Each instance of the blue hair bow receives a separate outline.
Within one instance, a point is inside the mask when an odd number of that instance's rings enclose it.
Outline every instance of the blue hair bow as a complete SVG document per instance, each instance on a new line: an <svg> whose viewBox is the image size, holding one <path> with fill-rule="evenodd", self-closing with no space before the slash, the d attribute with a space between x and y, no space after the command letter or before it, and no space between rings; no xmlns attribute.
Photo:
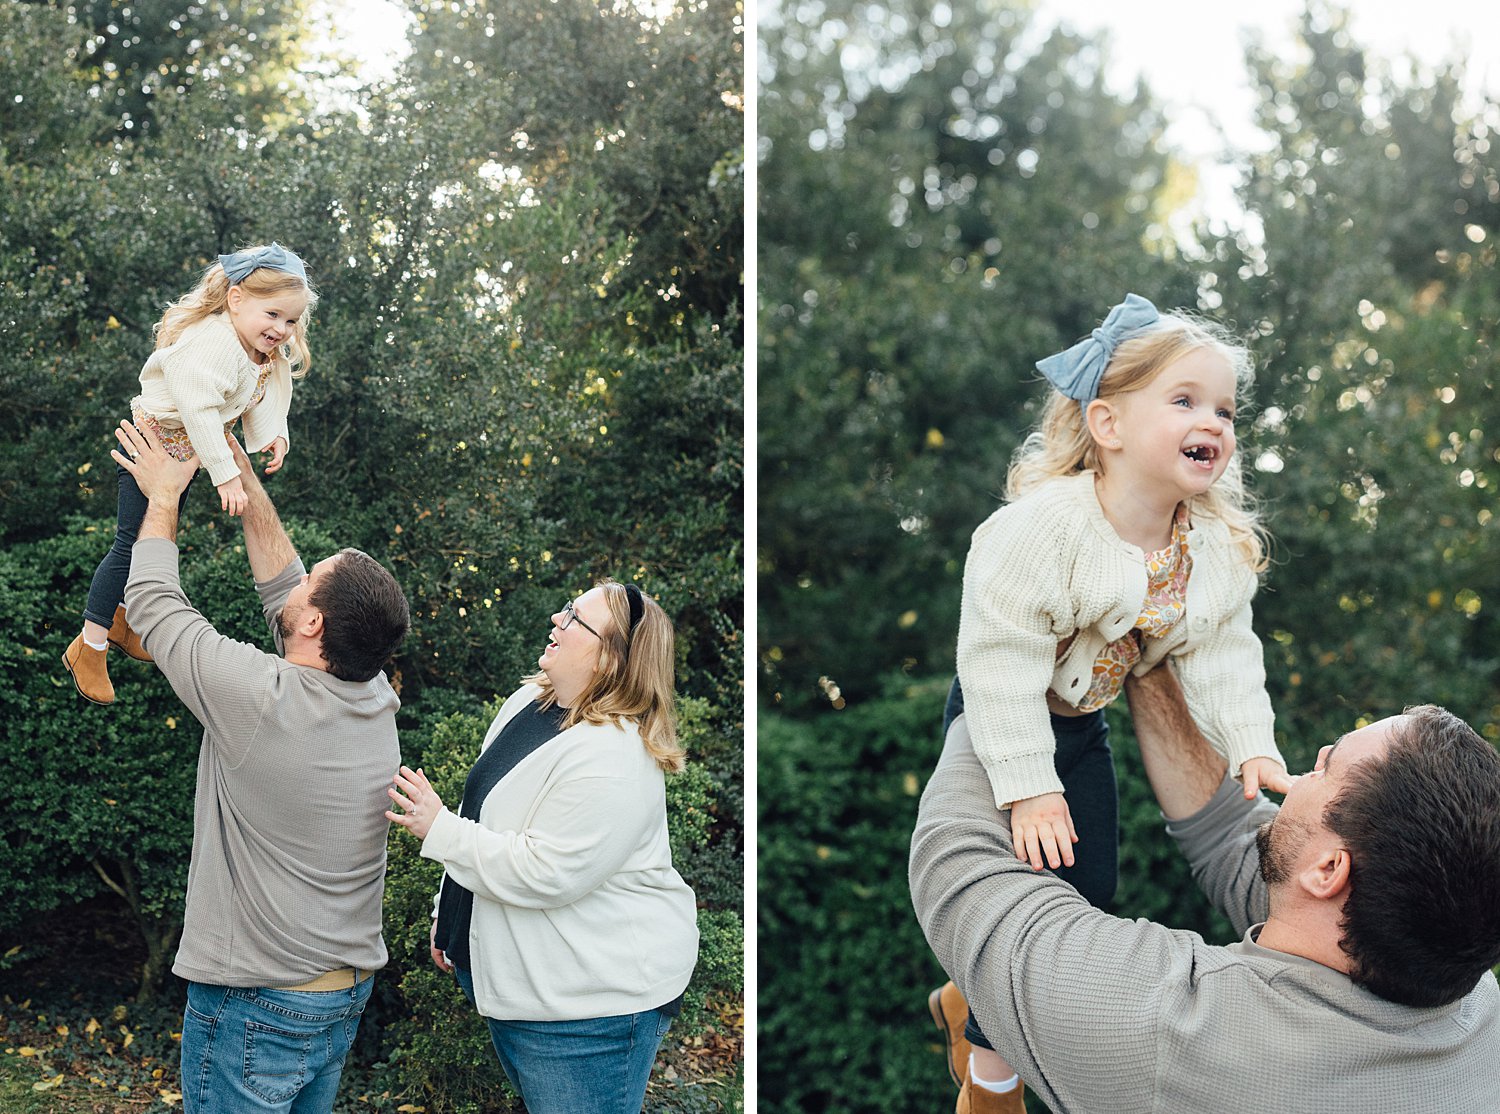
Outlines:
<svg viewBox="0 0 1500 1114"><path fill-rule="evenodd" d="M1159 320L1160 314L1151 302L1130 292L1123 302L1112 308L1103 323L1086 339L1061 352L1037 362L1036 367L1060 393L1079 402L1084 408L1098 396L1100 381L1117 345L1137 332Z"/></svg>
<svg viewBox="0 0 1500 1114"><path fill-rule="evenodd" d="M304 264L296 254L274 242L266 247L217 256L231 285L240 283L256 269L267 268L294 275L306 281L307 276Z"/></svg>

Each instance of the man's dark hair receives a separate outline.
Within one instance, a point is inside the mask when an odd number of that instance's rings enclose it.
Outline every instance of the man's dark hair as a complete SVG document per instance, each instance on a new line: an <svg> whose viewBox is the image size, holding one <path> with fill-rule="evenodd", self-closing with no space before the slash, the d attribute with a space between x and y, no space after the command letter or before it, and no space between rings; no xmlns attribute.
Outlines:
<svg viewBox="0 0 1500 1114"><path fill-rule="evenodd" d="M1342 918L1340 948L1350 957L1352 980L1388 1000L1417 1007L1443 1006L1468 994L1486 972L1500 962L1500 754L1458 717L1434 705L1409 708L1406 721L1396 726L1386 756L1351 765L1347 784L1325 808L1324 823L1343 841L1351 857L1350 884Z"/></svg>
<svg viewBox="0 0 1500 1114"><path fill-rule="evenodd" d="M319 581L307 601L323 613L322 651L332 674L342 680L365 681L375 676L393 656L410 628L409 604L392 574L370 556L354 548L344 548Z"/></svg>

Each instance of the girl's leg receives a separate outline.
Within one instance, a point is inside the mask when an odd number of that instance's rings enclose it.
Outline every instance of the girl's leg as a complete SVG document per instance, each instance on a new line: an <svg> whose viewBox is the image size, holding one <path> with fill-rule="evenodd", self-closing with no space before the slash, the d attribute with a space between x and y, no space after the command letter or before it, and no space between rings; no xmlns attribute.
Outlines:
<svg viewBox="0 0 1500 1114"><path fill-rule="evenodd" d="M1052 716L1056 766L1080 841L1074 846L1075 866L1059 868L1054 874L1073 885L1087 901L1099 908L1107 908L1114 898L1118 867L1118 799L1107 725L1102 711L1079 717ZM965 1027L965 1036L973 1046L973 1069L983 1080L1003 1081L1015 1074L1010 1064L990 1047L971 1012ZM950 690L950 706L955 696Z"/></svg>
<svg viewBox="0 0 1500 1114"><path fill-rule="evenodd" d="M1056 764L1079 841L1074 845L1075 865L1054 872L1074 886L1091 905L1107 910L1114 899L1118 875L1118 799L1114 765L1103 711L1079 717L1053 717L1054 736L1057 744Z"/></svg>
<svg viewBox="0 0 1500 1114"><path fill-rule="evenodd" d="M125 586L129 577L132 551L147 509L148 501L129 472L117 464L118 489L116 534L110 549L98 566L92 580L84 612L85 623L84 634L87 640L96 644L103 643L114 621L116 611L123 601ZM179 497L178 510L180 515L185 505L192 480Z"/></svg>
<svg viewBox="0 0 1500 1114"><path fill-rule="evenodd" d="M111 547L99 564L92 579L84 614L86 639L97 644L103 643L113 622L116 610L123 601L125 586L129 576L132 549L149 503L129 472L117 464L118 488L116 534Z"/></svg>

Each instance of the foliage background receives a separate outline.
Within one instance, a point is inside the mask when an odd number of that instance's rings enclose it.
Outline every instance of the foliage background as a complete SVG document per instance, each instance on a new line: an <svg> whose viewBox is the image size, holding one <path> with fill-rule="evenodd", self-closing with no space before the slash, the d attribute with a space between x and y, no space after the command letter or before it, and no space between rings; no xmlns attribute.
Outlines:
<svg viewBox="0 0 1500 1114"><path fill-rule="evenodd" d="M652 1093L665 1109L694 1106L687 1054L713 1032L736 1039L741 997L743 770L742 437L743 15L735 0L695 0L661 12L575 0L410 0L412 55L394 79L374 83L304 49L309 8L298 0L177 6L116 0L0 2L0 383L0 600L7 606L0 695L7 780L18 787L0 841L0 870L11 883L0 926L9 993L26 996L28 973L49 960L49 925L107 904L137 942L139 998L181 993L165 980L180 924L198 731L155 672L111 657L121 697L108 711L81 702L57 663L113 527L114 475L108 452L164 304L184 292L219 251L276 238L304 255L322 299L308 327L314 366L295 391L289 466L267 485L306 556L357 545L391 566L413 604L414 630L397 663L404 756L445 772L452 801L478 744L484 705L531 669L556 604L606 574L638 581L677 621L681 710L692 769L671 787L677 861L700 899L704 947L690 1002L665 1058L685 1070ZM406 922L430 897L433 874L394 833L386 932L394 958L360 1038L374 1091L435 1110L511 1108L476 1021L428 976L425 944ZM191 597L226 630L264 645L235 522L216 515L200 481L186 513L184 574ZM736 1066L720 1062L710 1074L735 1094Z"/></svg>
<svg viewBox="0 0 1500 1114"><path fill-rule="evenodd" d="M970 533L999 503L1007 461L1043 398L1033 361L1083 336L1129 290L1225 319L1252 343L1259 376L1238 435L1274 543L1274 563L1255 605L1281 747L1303 769L1323 741L1412 702L1439 702L1500 739L1495 647L1500 570L1492 547L1500 422L1495 399L1500 106L1464 99L1458 63L1432 71L1363 51L1339 8L1311 3L1295 51L1247 50L1264 147L1225 155L1246 172L1235 224L1177 231L1179 208L1195 187L1192 174L1163 143L1164 114L1145 86L1121 96L1104 86L1108 44L1064 32L1044 35L1025 3L797 0L765 10L761 34L758 433L759 1098L765 1111L902 1111L946 1106L952 1094L923 998L943 978L911 914L904 867L918 796L938 752L942 701L952 669L961 573ZM1123 710L1111 710L1122 798L1121 915L1149 917L1228 939L1164 841Z"/></svg>

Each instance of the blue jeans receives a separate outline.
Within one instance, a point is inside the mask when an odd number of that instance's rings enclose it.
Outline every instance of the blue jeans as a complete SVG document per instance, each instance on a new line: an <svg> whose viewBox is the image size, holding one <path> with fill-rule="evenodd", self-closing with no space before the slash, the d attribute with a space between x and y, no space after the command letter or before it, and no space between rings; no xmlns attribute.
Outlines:
<svg viewBox="0 0 1500 1114"><path fill-rule="evenodd" d="M129 472L116 463L118 480L117 527L112 546L98 565L92 579L83 616L107 628L112 626L116 610L123 601L130 570L133 547L148 506L148 501ZM179 498L178 511L180 516L187 499L187 493L192 484L191 479Z"/></svg>
<svg viewBox="0 0 1500 1114"><path fill-rule="evenodd" d="M1055 767L1063 786L1079 841L1075 848L1075 866L1061 866L1051 873L1074 886L1082 897L1097 908L1107 909L1113 900L1118 880L1118 795L1107 724L1102 710L1075 717L1050 715L1055 744ZM961 687L955 677L944 708L943 735L964 709ZM966 1037L976 1046L990 1049L971 1012L965 1030Z"/></svg>
<svg viewBox="0 0 1500 1114"><path fill-rule="evenodd" d="M648 1080L661 1042L670 1025L671 1017L658 1008L637 1013L570 1021L506 1021L484 1018L505 1074L520 1093L529 1114L639 1114L643 1106ZM475 1002L471 971L455 966L458 983L471 1004Z"/></svg>
<svg viewBox="0 0 1500 1114"><path fill-rule="evenodd" d="M375 982L371 977L346 990L305 992L260 988L222 987L190 982L182 1032L181 1073L185 1114L227 1114L231 1112L282 1112L286 1114L328 1114L332 1109L344 1063Z"/></svg>

